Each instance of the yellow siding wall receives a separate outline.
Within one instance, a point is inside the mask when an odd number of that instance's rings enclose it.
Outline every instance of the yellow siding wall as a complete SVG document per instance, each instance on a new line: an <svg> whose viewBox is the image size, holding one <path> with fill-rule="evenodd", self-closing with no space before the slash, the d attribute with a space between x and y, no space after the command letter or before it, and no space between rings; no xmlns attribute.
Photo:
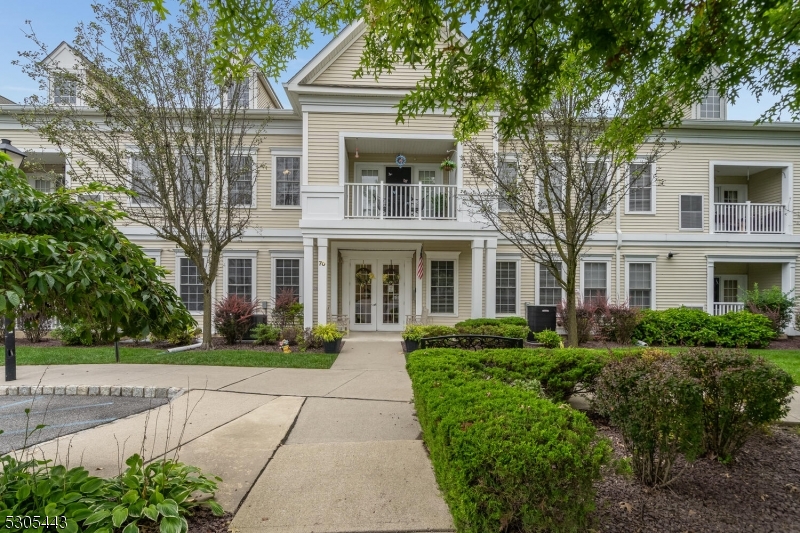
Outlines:
<svg viewBox="0 0 800 533"><path fill-rule="evenodd" d="M756 203L782 203L782 173L781 169L769 169L750 176L749 185L749 201Z"/></svg>
<svg viewBox="0 0 800 533"><path fill-rule="evenodd" d="M753 289L754 284L758 284L760 290L766 290L776 286L780 288L782 284L782 265L774 263L752 263L748 265L748 288Z"/></svg>

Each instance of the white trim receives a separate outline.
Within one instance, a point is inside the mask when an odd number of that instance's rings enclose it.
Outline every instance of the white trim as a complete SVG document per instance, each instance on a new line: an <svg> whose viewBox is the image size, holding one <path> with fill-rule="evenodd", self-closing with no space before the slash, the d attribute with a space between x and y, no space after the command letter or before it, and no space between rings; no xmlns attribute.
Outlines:
<svg viewBox="0 0 800 533"><path fill-rule="evenodd" d="M294 259L299 260L299 302L303 304L304 290L303 279L304 281L303 262L304 253L303 250L270 250L270 287L269 291L271 303L277 295L275 290L276 284L276 259Z"/></svg>
<svg viewBox="0 0 800 533"><path fill-rule="evenodd" d="M305 172L303 162L305 158L302 152L295 148L271 148L271 208L278 210L302 210L302 194L303 176ZM278 157L291 158L299 158L300 162L300 187L301 191L298 195L298 205L278 205L276 201L277 199L277 166L276 161Z"/></svg>
<svg viewBox="0 0 800 533"><path fill-rule="evenodd" d="M610 298L611 292L611 263L612 255L585 255L580 257L580 276L579 297L582 302L585 297L584 276L585 272L584 263L606 263L606 299Z"/></svg>
<svg viewBox="0 0 800 533"><path fill-rule="evenodd" d="M228 262L229 259L251 259L251 293L253 300L258 300L257 285L257 251L243 250L225 250L222 255L223 263L223 298L228 297L228 271L229 267Z"/></svg>
<svg viewBox="0 0 800 533"><path fill-rule="evenodd" d="M309 117L308 112L304 111L302 114L302 140L301 183L302 186L308 186L308 164L309 144L309 140L308 136L309 132Z"/></svg>
<svg viewBox="0 0 800 533"><path fill-rule="evenodd" d="M624 214L629 215L655 215L657 211L656 206L657 189L656 184L656 175L657 167L655 163L650 163L651 183L650 187L651 191L651 209L648 211L631 211L629 208L630 188L630 166L636 164L644 164L648 161L635 159L627 164L627 168L625 170L625 177Z"/></svg>
<svg viewBox="0 0 800 533"><path fill-rule="evenodd" d="M521 296L521 254L514 254L506 253L502 254L498 253L496 257L495 265L500 262L508 262L516 264L515 273L516 278L515 281L516 286L515 303L515 311L512 313L499 313L497 310L497 299L495 298L495 316L521 316L520 312ZM495 281L495 295L497 294L497 285ZM496 280L497 270L495 267L495 278Z"/></svg>
<svg viewBox="0 0 800 533"><path fill-rule="evenodd" d="M680 193L678 196L678 228L679 232L705 232L705 227L706 223L703 215L706 211L706 206L705 197L703 194L689 193ZM681 205L683 196L697 196L701 197L701 228L682 228L682 212ZM709 209L709 233L713 233L713 209ZM713 198L713 184L711 193Z"/></svg>
<svg viewBox="0 0 800 533"><path fill-rule="evenodd" d="M142 248L143 254L149 258L153 259L157 267L161 265L161 258L162 250L157 248L157 249Z"/></svg>
<svg viewBox="0 0 800 533"><path fill-rule="evenodd" d="M427 285L426 306L430 316L453 317L458 317L459 309L458 289L459 287L459 257L462 252L454 251L427 251L424 252L426 267L426 274L425 276ZM435 313L431 311L431 261L454 261L454 313Z"/></svg>
<svg viewBox="0 0 800 533"><path fill-rule="evenodd" d="M714 277L720 279L719 294L720 300L713 303L743 303L749 284L749 276L746 274L716 274L715 272ZM726 280L736 280L738 284L737 298L736 302L724 302L723 283Z"/></svg>
<svg viewBox="0 0 800 533"><path fill-rule="evenodd" d="M624 290L625 300L630 306L629 281L630 277L629 272L629 268L630 264L651 264L651 285L650 289L651 293L650 304L650 309L656 309L656 260L657 256L633 256L625 255L625 288Z"/></svg>
<svg viewBox="0 0 800 533"><path fill-rule="evenodd" d="M540 275L540 268L545 265L540 262L534 262L534 305L545 305L541 303L540 290L541 286ZM561 264L561 270L562 280L566 275L566 271L564 261L559 261ZM561 292L561 300L562 302L566 300L566 292L563 287L559 287Z"/></svg>
<svg viewBox="0 0 800 533"><path fill-rule="evenodd" d="M712 264L716 262L735 262L758 263L791 263L797 260L797 256L768 256L760 255L756 256L750 255L708 255L706 256L708 264Z"/></svg>

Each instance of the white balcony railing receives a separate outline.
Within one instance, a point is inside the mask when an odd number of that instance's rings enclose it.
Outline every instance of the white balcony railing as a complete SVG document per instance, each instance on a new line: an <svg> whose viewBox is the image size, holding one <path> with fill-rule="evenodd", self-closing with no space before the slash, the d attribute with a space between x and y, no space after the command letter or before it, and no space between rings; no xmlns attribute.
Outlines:
<svg viewBox="0 0 800 533"><path fill-rule="evenodd" d="M345 218L385 219L416 219L455 220L457 216L457 186L452 185L404 184L387 184L382 182L377 184L368 184L350 183L346 184Z"/></svg>
<svg viewBox="0 0 800 533"><path fill-rule="evenodd" d="M723 315L730 312L741 311L744 309L744 303L740 302L715 302L713 305L713 315Z"/></svg>
<svg viewBox="0 0 800 533"><path fill-rule="evenodd" d="M746 203L714 203L714 231L718 233L761 233L780 234L785 233L785 208L783 204L772 204L744 202Z"/></svg>

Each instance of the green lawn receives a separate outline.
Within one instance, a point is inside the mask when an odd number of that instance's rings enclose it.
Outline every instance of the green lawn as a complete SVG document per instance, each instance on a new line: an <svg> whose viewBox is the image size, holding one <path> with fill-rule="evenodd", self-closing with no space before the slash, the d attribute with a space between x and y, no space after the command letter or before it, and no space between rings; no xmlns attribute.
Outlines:
<svg viewBox="0 0 800 533"><path fill-rule="evenodd" d="M800 350L749 350L753 353L761 356L773 362L791 375L796 385L800 385Z"/></svg>
<svg viewBox="0 0 800 533"><path fill-rule="evenodd" d="M202 351L196 350L167 354L162 350L148 348L120 347L120 362L131 364L164 364L265 367L329 369L338 355L333 354L292 352L288 354L277 352L268 352L256 350L229 350L219 349L211 351ZM56 347L40 348L20 345L17 349L17 365L96 364L115 363L115 354L113 346L93 347Z"/></svg>

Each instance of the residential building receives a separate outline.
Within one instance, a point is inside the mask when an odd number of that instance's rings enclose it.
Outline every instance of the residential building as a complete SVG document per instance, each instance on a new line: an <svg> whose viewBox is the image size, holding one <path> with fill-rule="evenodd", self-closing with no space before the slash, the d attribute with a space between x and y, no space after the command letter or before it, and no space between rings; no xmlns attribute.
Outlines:
<svg viewBox="0 0 800 533"><path fill-rule="evenodd" d="M344 315L352 331L401 330L406 322L424 315L432 323L451 324L466 318L524 314L526 304L553 305L565 297L545 268L526 259L493 229L470 218L458 193L472 178L459 162L465 147L453 137L453 118L439 111L397 123L396 105L426 72L402 66L378 78L353 78L363 47L363 24L345 29L284 85L292 109L283 109L267 80L260 76L249 82L252 111L268 120L255 158L261 167L255 179L252 225L241 240L228 246L215 288L215 299L235 292L269 302L282 289L294 290L304 305L306 326ZM593 237L581 258L578 283L581 297L604 296L644 308L697 307L716 314L742 308L744 291L756 285L791 291L796 287L800 226L793 214L793 196L800 186L794 171L800 163L800 123L760 124L727 120L726 101L713 92L689 109L684 124L667 132L667 140L680 142L645 173ZM171 244L157 240L148 228L127 226L123 230L157 262L171 271L171 279L193 313L202 310L202 296L193 263ZM21 128L9 114L0 114L0 133L62 174L70 162L31 131ZM498 149L491 130L477 136L477 141ZM457 162L453 171L439 168L445 157Z"/></svg>

